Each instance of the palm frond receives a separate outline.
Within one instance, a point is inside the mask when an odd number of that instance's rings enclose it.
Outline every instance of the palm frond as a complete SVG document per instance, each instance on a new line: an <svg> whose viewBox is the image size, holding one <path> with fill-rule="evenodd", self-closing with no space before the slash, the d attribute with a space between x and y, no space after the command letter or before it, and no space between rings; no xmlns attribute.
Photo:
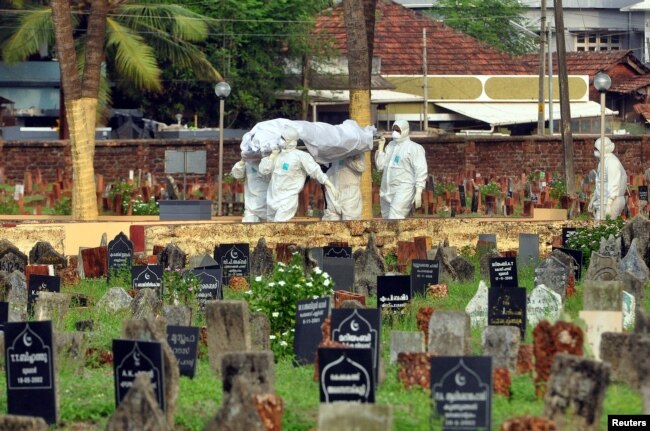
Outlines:
<svg viewBox="0 0 650 431"><path fill-rule="evenodd" d="M54 36L52 14L50 8L40 8L25 12L20 19L20 24L16 30L3 46L3 60L9 63L13 63L25 60L31 55L38 52L40 48L43 44L52 45L54 42ZM72 24L77 24L74 20Z"/></svg>
<svg viewBox="0 0 650 431"><path fill-rule="evenodd" d="M117 8L115 18L129 27L134 29L145 27L149 31L153 31L169 33L175 38L188 41L201 41L206 39L209 33L208 24L205 17L199 14L195 13L180 5L166 4L130 4L126 3L121 5Z"/></svg>
<svg viewBox="0 0 650 431"><path fill-rule="evenodd" d="M160 76L161 72L158 65L154 51L145 41L142 37L122 25L112 18L107 18L107 49L114 51L114 62L116 70L121 74L131 80L136 87L151 90L161 90Z"/></svg>

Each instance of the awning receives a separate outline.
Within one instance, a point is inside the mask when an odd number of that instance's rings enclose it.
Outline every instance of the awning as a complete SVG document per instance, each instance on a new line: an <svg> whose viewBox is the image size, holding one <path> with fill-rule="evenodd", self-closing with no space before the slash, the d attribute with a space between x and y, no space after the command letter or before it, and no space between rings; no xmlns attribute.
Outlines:
<svg viewBox="0 0 650 431"><path fill-rule="evenodd" d="M308 97L310 103L323 104L349 104L350 94L349 90L309 90ZM371 103L379 104L380 103L398 103L423 102L422 96L389 90L371 90ZM298 100L302 97L302 93L297 90L284 90L279 97L287 99Z"/></svg>
<svg viewBox="0 0 650 431"><path fill-rule="evenodd" d="M488 103L474 102L459 103L453 102L434 102L434 104L440 107L486 123L492 126L497 126L517 124L534 123L538 121L538 103L500 103L486 102ZM570 111L572 119L591 117L599 117L601 114L601 107L598 103L591 101L585 102L576 102L570 103ZM558 101L553 104L553 116L554 120L560 119L560 105ZM549 120L549 106L545 103L545 119ZM616 115L617 112L606 108L605 115Z"/></svg>

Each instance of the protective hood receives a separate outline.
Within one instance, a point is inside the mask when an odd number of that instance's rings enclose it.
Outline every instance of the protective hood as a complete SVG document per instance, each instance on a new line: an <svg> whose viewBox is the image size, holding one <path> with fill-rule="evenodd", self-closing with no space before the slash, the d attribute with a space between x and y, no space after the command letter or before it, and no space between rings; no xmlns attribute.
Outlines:
<svg viewBox="0 0 650 431"><path fill-rule="evenodd" d="M603 140L604 144L604 148L602 148L602 143L600 138L598 138L595 142L595 148L602 154L606 154L613 153L613 152L615 148L615 144L608 137L604 137Z"/></svg>
<svg viewBox="0 0 650 431"><path fill-rule="evenodd" d="M409 132L410 130L408 121L404 120L396 120L393 124L393 126L397 126L401 129L400 138L396 141L400 142L407 139L409 136Z"/></svg>
<svg viewBox="0 0 650 431"><path fill-rule="evenodd" d="M288 149L292 149L297 146L297 142L299 138L299 134L297 130L290 126L286 126L283 130L282 134L283 142L281 142L281 146Z"/></svg>

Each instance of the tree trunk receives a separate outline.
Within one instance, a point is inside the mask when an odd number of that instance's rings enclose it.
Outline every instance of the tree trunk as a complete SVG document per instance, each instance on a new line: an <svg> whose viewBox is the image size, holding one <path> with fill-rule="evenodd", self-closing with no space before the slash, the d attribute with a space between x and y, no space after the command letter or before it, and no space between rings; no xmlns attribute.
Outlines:
<svg viewBox="0 0 650 431"><path fill-rule="evenodd" d="M344 0L344 15L347 35L348 65L350 96L350 118L354 120L362 127L372 125L371 100L371 76L374 34L375 12L377 0ZM361 191L363 203L362 218L367 219L372 218L372 186L371 171L372 167L370 151L365 156L366 168L361 178Z"/></svg>
<svg viewBox="0 0 650 431"><path fill-rule="evenodd" d="M83 81L79 74L77 58L74 45L70 0L53 0L51 4L53 15L57 53L61 71L61 77L65 106L65 116L69 127L73 175L72 212L72 220L96 220L98 216L94 167L95 132L101 64L104 58L104 46L108 0L96 0L92 2L88 24L88 42L85 50L86 54Z"/></svg>

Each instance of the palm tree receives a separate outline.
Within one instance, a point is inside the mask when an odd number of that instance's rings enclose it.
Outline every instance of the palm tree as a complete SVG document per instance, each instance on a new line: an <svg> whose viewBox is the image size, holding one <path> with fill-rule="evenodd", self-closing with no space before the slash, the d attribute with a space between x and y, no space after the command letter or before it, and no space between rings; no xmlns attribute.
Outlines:
<svg viewBox="0 0 650 431"><path fill-rule="evenodd" d="M158 91L162 89L158 60L166 60L182 67L191 68L197 75L216 81L222 78L194 43L205 39L209 33L205 18L178 5L149 3L130 4L125 0L52 0L51 5L32 9L22 15L17 30L3 45L3 59L8 62L21 61L38 52L43 44L56 45L57 58L60 66L66 118L69 127L73 170L72 216L74 220L94 220L98 218L93 161L95 144L95 130L103 63L137 88Z"/></svg>
<svg viewBox="0 0 650 431"><path fill-rule="evenodd" d="M344 15L346 30L350 95L350 117L362 127L372 125L371 102L371 73L374 39L375 13L377 0L344 0ZM370 151L365 155L366 169L362 175L361 182L361 189L363 205L362 218L367 219L372 219L372 192L371 163Z"/></svg>

